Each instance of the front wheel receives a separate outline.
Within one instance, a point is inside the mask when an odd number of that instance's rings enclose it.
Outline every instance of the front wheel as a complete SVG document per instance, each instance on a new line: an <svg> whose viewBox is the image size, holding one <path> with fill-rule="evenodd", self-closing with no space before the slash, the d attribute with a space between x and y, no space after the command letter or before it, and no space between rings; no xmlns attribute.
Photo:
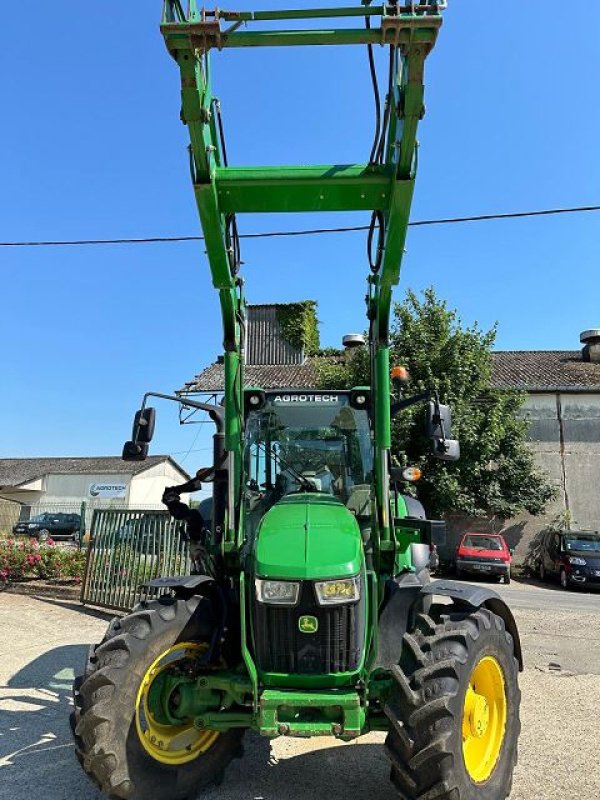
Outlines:
<svg viewBox="0 0 600 800"><path fill-rule="evenodd" d="M504 584L510 584L511 582L511 572L510 567L505 574L504 577Z"/></svg>
<svg viewBox="0 0 600 800"><path fill-rule="evenodd" d="M560 572L560 584L562 588L566 590L570 588L569 580L565 569L563 567Z"/></svg>
<svg viewBox="0 0 600 800"><path fill-rule="evenodd" d="M50 537L50 531L46 529L43 529L39 531L38 536L38 540L41 542L46 542Z"/></svg>
<svg viewBox="0 0 600 800"><path fill-rule="evenodd" d="M211 633L212 617L208 601L197 597L187 600L162 596L157 600L138 606L131 614L113 622L103 642L90 650L90 661L83 676L76 680L74 688L75 709L71 720L77 755L86 772L109 797L127 800L185 800L196 797L200 789L220 782L224 771L233 758L241 756L243 730L235 729L222 733L196 729L191 720L175 726L167 724L153 716L151 700L154 682L166 668L182 660L182 668L205 647Z"/></svg>
<svg viewBox="0 0 600 800"><path fill-rule="evenodd" d="M502 619L486 609L466 613L453 610L445 614L441 607L434 607L429 615L419 615L415 630L405 636L401 663L392 670L395 680L391 698L385 709L391 727L386 742L386 750L391 762L391 779L403 800L504 800L510 794L520 732L518 670L512 638L506 630Z"/></svg>

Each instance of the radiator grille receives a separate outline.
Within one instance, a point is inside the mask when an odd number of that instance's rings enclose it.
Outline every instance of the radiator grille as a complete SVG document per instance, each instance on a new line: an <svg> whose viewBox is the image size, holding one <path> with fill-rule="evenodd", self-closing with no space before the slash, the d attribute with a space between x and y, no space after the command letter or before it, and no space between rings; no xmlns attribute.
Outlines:
<svg viewBox="0 0 600 800"><path fill-rule="evenodd" d="M301 589L300 603L293 609L254 602L254 638L258 668L266 672L297 674L328 674L358 670L364 638L365 617L364 610L364 594L361 590L361 600L356 603L327 607L322 607L317 604L313 585L309 582L304 582ZM318 619L318 632L306 635L299 630L298 623L300 616L309 614Z"/></svg>

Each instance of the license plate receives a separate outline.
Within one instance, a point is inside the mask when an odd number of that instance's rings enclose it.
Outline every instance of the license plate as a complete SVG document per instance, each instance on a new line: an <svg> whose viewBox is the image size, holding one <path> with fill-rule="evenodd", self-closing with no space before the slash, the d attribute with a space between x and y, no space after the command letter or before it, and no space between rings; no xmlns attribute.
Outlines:
<svg viewBox="0 0 600 800"><path fill-rule="evenodd" d="M485 571L489 571L493 568L491 566L487 565L475 565L475 568L481 570Z"/></svg>

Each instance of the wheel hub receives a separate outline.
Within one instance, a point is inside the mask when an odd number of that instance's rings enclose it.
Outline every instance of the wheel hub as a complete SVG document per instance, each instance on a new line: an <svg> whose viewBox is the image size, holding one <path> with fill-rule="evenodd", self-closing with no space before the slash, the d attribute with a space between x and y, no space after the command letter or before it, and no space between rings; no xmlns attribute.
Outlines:
<svg viewBox="0 0 600 800"><path fill-rule="evenodd" d="M465 701L465 711L463 723L463 727L467 727L466 735L478 738L482 738L487 731L490 719L490 712L488 703L486 697L473 691L470 684Z"/></svg>
<svg viewBox="0 0 600 800"><path fill-rule="evenodd" d="M465 695L462 724L463 754L466 771L473 782L480 783L487 781L495 768L503 749L507 718L507 702L504 675L499 662L493 656L485 656L476 665L471 675Z"/></svg>
<svg viewBox="0 0 600 800"><path fill-rule="evenodd" d="M196 656L202 653L207 645L191 642L182 642L174 645L159 656L150 666L143 677L138 691L135 717L137 733L143 747L150 756L161 763L172 765L180 765L192 760L207 752L215 743L221 734L212 730L197 730L194 725L192 719L183 719L176 725L166 723L152 706L153 686L160 690L160 681L166 670L170 669L176 661Z"/></svg>

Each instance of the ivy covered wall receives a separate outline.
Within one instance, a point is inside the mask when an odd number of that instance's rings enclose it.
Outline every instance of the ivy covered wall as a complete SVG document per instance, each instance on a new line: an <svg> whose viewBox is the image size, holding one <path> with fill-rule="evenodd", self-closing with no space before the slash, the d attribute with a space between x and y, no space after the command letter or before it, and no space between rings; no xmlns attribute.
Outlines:
<svg viewBox="0 0 600 800"><path fill-rule="evenodd" d="M279 305L276 310L276 317L280 327L282 337L293 347L299 350L304 350L304 356L310 356L317 352L320 346L319 323L317 316L317 303L311 299L294 303Z"/></svg>

